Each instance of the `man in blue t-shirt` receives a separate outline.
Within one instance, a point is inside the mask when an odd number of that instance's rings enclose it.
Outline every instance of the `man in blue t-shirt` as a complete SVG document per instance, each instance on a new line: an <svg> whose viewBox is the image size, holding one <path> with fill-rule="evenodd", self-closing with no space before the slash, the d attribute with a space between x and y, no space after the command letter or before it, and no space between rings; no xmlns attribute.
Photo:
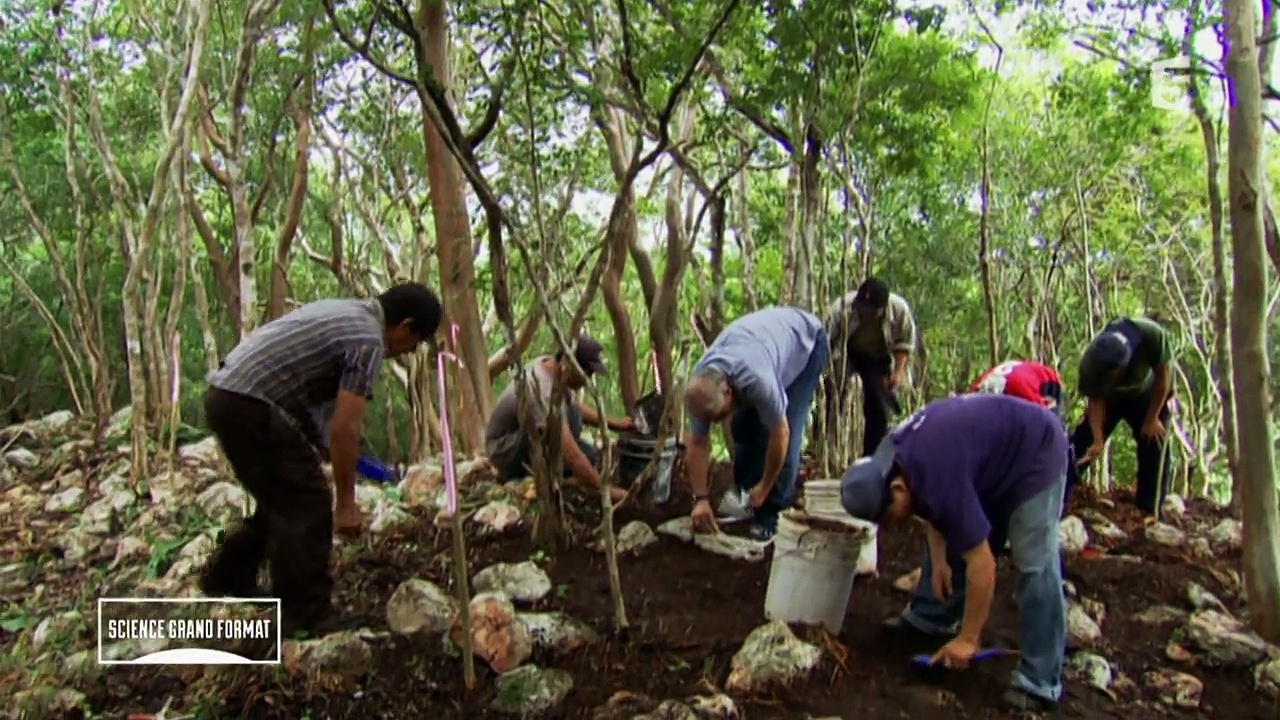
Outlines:
<svg viewBox="0 0 1280 720"><path fill-rule="evenodd" d="M1059 550L1058 527L1066 480L1068 455L1065 428L1057 416L1044 407L1005 395L969 394L932 402L893 430L871 458L860 459L846 473L842 483L842 504L853 517L878 523L899 524L914 515L926 523L928 539L915 596L901 615L886 622L886 626L953 638L940 649L932 660L948 667L964 668L979 648L994 592L996 563L991 537L1008 538L1013 561L1019 570L1018 599L1021 616L1020 663L1001 701L1019 710L1045 710L1060 700L1066 631Z"/></svg>
<svg viewBox="0 0 1280 720"><path fill-rule="evenodd" d="M816 389L829 356L827 336L820 319L796 307L771 307L745 315L724 329L696 365L685 389L685 404L690 416L690 433L685 458L695 499L692 515L695 531L715 531L714 515L709 500L708 466L710 450L710 424L732 416L730 431L735 448L733 468L734 483L741 492L748 492L753 514L753 536L764 541L775 533L778 514L794 504L802 443Z"/></svg>

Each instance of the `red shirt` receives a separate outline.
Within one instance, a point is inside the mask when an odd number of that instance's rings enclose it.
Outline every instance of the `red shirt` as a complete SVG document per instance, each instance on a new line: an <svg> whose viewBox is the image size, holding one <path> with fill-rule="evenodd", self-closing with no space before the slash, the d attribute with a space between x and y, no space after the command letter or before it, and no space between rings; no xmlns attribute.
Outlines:
<svg viewBox="0 0 1280 720"><path fill-rule="evenodd" d="M1049 407L1052 402L1059 402L1061 391L1061 378L1055 370L1043 364L1031 361L1010 360L991 368L970 385L969 391L991 394L1003 394L1022 398Z"/></svg>

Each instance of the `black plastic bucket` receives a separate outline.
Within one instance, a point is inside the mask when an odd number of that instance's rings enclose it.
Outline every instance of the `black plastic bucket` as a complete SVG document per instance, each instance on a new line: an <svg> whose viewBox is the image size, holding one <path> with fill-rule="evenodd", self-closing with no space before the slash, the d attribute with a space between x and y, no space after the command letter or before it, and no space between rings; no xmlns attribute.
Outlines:
<svg viewBox="0 0 1280 720"><path fill-rule="evenodd" d="M618 440L620 485L628 489L633 485L653 459L658 446L657 440L637 433L623 433ZM655 504L665 503L670 497L672 481L677 458L683 450L683 444L673 437L667 440L661 449L653 478L649 486L648 499Z"/></svg>

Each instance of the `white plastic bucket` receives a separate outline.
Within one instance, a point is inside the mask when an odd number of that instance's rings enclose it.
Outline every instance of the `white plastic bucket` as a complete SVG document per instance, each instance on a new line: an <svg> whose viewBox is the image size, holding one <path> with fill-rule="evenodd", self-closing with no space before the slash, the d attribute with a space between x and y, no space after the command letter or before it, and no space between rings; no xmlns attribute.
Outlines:
<svg viewBox="0 0 1280 720"><path fill-rule="evenodd" d="M869 531L869 539L861 548L857 563L856 574L862 576L876 574L878 563L877 528L875 524L853 518L843 508L840 498L840 480L823 479L807 481L803 487L804 500L803 505L806 512L813 516L863 526Z"/></svg>
<svg viewBox="0 0 1280 720"><path fill-rule="evenodd" d="M773 540L773 553L765 603L765 614L768 619L790 623L819 624L832 634L840 633L855 577L858 558L864 545L870 537L865 528L852 522L836 521L844 530L838 531L811 527L805 514L797 511L785 511L779 518L778 530ZM812 518L832 523L829 518Z"/></svg>

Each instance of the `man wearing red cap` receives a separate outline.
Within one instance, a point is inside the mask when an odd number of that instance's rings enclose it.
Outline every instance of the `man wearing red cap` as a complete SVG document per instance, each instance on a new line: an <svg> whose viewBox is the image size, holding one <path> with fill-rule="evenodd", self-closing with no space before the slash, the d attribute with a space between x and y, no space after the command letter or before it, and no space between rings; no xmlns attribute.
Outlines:
<svg viewBox="0 0 1280 720"><path fill-rule="evenodd" d="M1044 406L1062 415L1062 382L1058 373L1051 367L1034 361L1010 360L990 368L972 383L968 391L972 393L1003 394L1021 398Z"/></svg>
<svg viewBox="0 0 1280 720"><path fill-rule="evenodd" d="M523 374L529 391L530 411L538 428L544 430L556 378L565 373L564 395L561 399L561 446L566 477L572 476L588 486L599 488L602 482L598 468L599 454L595 447L580 438L585 424L598 425L599 419L594 409L576 399L575 393L584 387L589 376L604 374L606 370L601 345L585 334L580 336L574 348L574 359L583 372L578 372L573 363L565 362L563 352L536 358L527 365ZM529 476L532 460L532 433L521 422L515 386L513 382L500 396L489 418L486 430L486 456L499 472L500 480L504 481ZM621 433L635 428L631 417L618 420L607 420L607 427ZM610 492L616 502L625 496L625 490L614 486Z"/></svg>

